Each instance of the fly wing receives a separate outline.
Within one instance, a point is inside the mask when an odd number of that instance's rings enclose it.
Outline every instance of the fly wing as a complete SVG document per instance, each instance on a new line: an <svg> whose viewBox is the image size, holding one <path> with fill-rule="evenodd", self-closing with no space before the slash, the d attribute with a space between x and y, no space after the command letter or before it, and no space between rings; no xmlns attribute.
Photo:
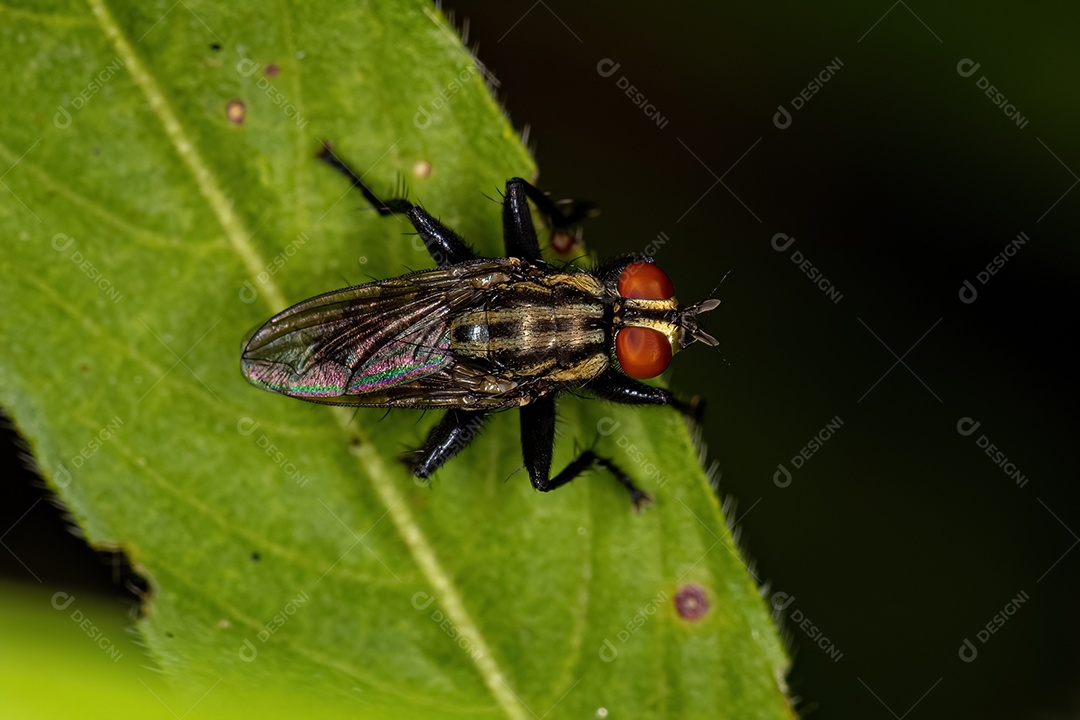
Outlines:
<svg viewBox="0 0 1080 720"><path fill-rule="evenodd" d="M372 399L387 397L387 390L416 382L452 368L455 360L450 350L449 327L453 312L474 302L489 287L509 280L513 271L512 264L503 259L475 261L336 291L299 303L269 320L249 340L242 354L242 373L252 383L268 390L313 401L349 404L370 404L355 396L372 395Z"/></svg>

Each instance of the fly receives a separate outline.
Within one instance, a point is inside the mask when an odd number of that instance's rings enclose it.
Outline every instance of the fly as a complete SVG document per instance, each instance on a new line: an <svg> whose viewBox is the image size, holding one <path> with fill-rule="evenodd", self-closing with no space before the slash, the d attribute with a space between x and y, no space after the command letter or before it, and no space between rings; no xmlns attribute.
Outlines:
<svg viewBox="0 0 1080 720"><path fill-rule="evenodd" d="M554 491L596 465L605 468L627 489L636 508L651 499L614 462L587 449L556 475L551 475L557 394L579 388L602 400L635 405L670 405L689 416L695 409L666 390L638 382L663 373L675 352L697 341L714 346L717 341L699 328L696 316L719 306L718 299L681 307L668 276L645 255L625 255L606 262L593 271L555 266L543 261L528 202L533 201L553 233L566 234L589 213L592 205L578 201L565 210L521 177L508 180L502 207L506 257L479 258L460 236L405 198L379 199L358 176L325 145L318 157L348 178L380 215L406 215L438 267L319 295L293 306L270 319L255 332L243 348L241 366L245 378L259 388L317 403L349 406L448 410L420 448L403 457L417 478L426 479L469 444L494 412L519 407L523 458L535 490Z"/></svg>

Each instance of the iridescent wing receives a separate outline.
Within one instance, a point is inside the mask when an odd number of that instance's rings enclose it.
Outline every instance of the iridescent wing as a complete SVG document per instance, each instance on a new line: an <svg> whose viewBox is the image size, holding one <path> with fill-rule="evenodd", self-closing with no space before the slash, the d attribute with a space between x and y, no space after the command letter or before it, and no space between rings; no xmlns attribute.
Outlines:
<svg viewBox="0 0 1080 720"><path fill-rule="evenodd" d="M352 405L423 405L408 398L423 396L420 387L451 387L450 375L460 371L450 350L449 325L454 312L477 301L488 288L509 281L516 273L518 260L490 259L466 262L451 267L420 272L332 292L302 302L273 317L251 336L242 353L242 371L247 380L261 388L315 402Z"/></svg>

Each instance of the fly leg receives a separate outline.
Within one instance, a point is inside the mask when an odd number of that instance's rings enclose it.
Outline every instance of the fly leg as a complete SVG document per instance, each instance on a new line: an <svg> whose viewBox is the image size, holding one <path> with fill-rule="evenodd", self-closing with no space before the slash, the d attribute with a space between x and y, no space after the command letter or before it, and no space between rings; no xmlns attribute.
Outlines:
<svg viewBox="0 0 1080 720"><path fill-rule="evenodd" d="M451 409L443 417L438 424L429 434L422 448L406 454L403 459L418 478L426 479L468 445L479 432L490 413L488 410L474 411Z"/></svg>
<svg viewBox="0 0 1080 720"><path fill-rule="evenodd" d="M334 153L328 144L324 143L318 157L351 181L353 186L359 190L365 198L381 216L394 215L405 215L415 228L438 267L442 268L465 261L478 258L475 252L466 244L464 240L425 211L405 198L380 199L363 181L359 175Z"/></svg>
<svg viewBox="0 0 1080 720"><path fill-rule="evenodd" d="M680 399L667 389L650 386L623 375L614 370L609 369L586 385L584 389L601 399L622 404L641 405L664 405L673 407L684 416L695 423L700 423L705 404L697 397L688 402Z"/></svg>
<svg viewBox="0 0 1080 720"><path fill-rule="evenodd" d="M539 245L526 198L534 202L552 233L552 244L560 253L565 253L578 237L574 227L593 213L596 204L585 201L574 201L566 210L537 188L521 178L513 178L507 181L503 215L505 244L507 256L533 260L540 259Z"/></svg>
<svg viewBox="0 0 1080 720"><path fill-rule="evenodd" d="M640 510L643 505L651 500L650 496L635 485L629 476L610 460L599 456L589 449L583 452L554 477L550 475L554 442L555 420L555 401L553 395L546 395L520 407L521 436L524 460L534 488L542 492L548 492L564 485L579 476L594 465L599 465L609 471L629 492L635 509Z"/></svg>

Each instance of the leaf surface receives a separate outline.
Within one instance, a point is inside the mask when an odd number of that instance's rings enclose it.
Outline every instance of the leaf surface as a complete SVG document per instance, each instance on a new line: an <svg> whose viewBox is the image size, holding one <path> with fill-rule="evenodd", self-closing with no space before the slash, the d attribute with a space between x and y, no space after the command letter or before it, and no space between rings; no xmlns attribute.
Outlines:
<svg viewBox="0 0 1080 720"><path fill-rule="evenodd" d="M321 292L432 265L402 218L382 218L314 155L325 138L381 193L406 180L411 195L484 254L501 254L500 206L488 201L510 176L533 176L533 163L450 26L428 5L416 2L238 3L122 3L13 3L0 8L0 47L16 72L0 74L1 241L0 270L0 402L23 432L49 481L93 544L122 547L153 585L139 626L155 662L193 696L261 687L353 703L369 717L588 717L605 707L612 717L790 717L781 680L787 661L763 603L729 532L682 420L668 408L618 408L569 396L562 399L555 468L593 441L657 497L657 504L635 515L623 490L601 471L552 493L537 495L522 472L517 412L503 413L427 487L415 483L396 456L420 443L438 414L333 409L260 392L239 376L239 352L243 336L278 310ZM690 582L703 588L710 610L695 622L679 617L675 595Z"/></svg>

